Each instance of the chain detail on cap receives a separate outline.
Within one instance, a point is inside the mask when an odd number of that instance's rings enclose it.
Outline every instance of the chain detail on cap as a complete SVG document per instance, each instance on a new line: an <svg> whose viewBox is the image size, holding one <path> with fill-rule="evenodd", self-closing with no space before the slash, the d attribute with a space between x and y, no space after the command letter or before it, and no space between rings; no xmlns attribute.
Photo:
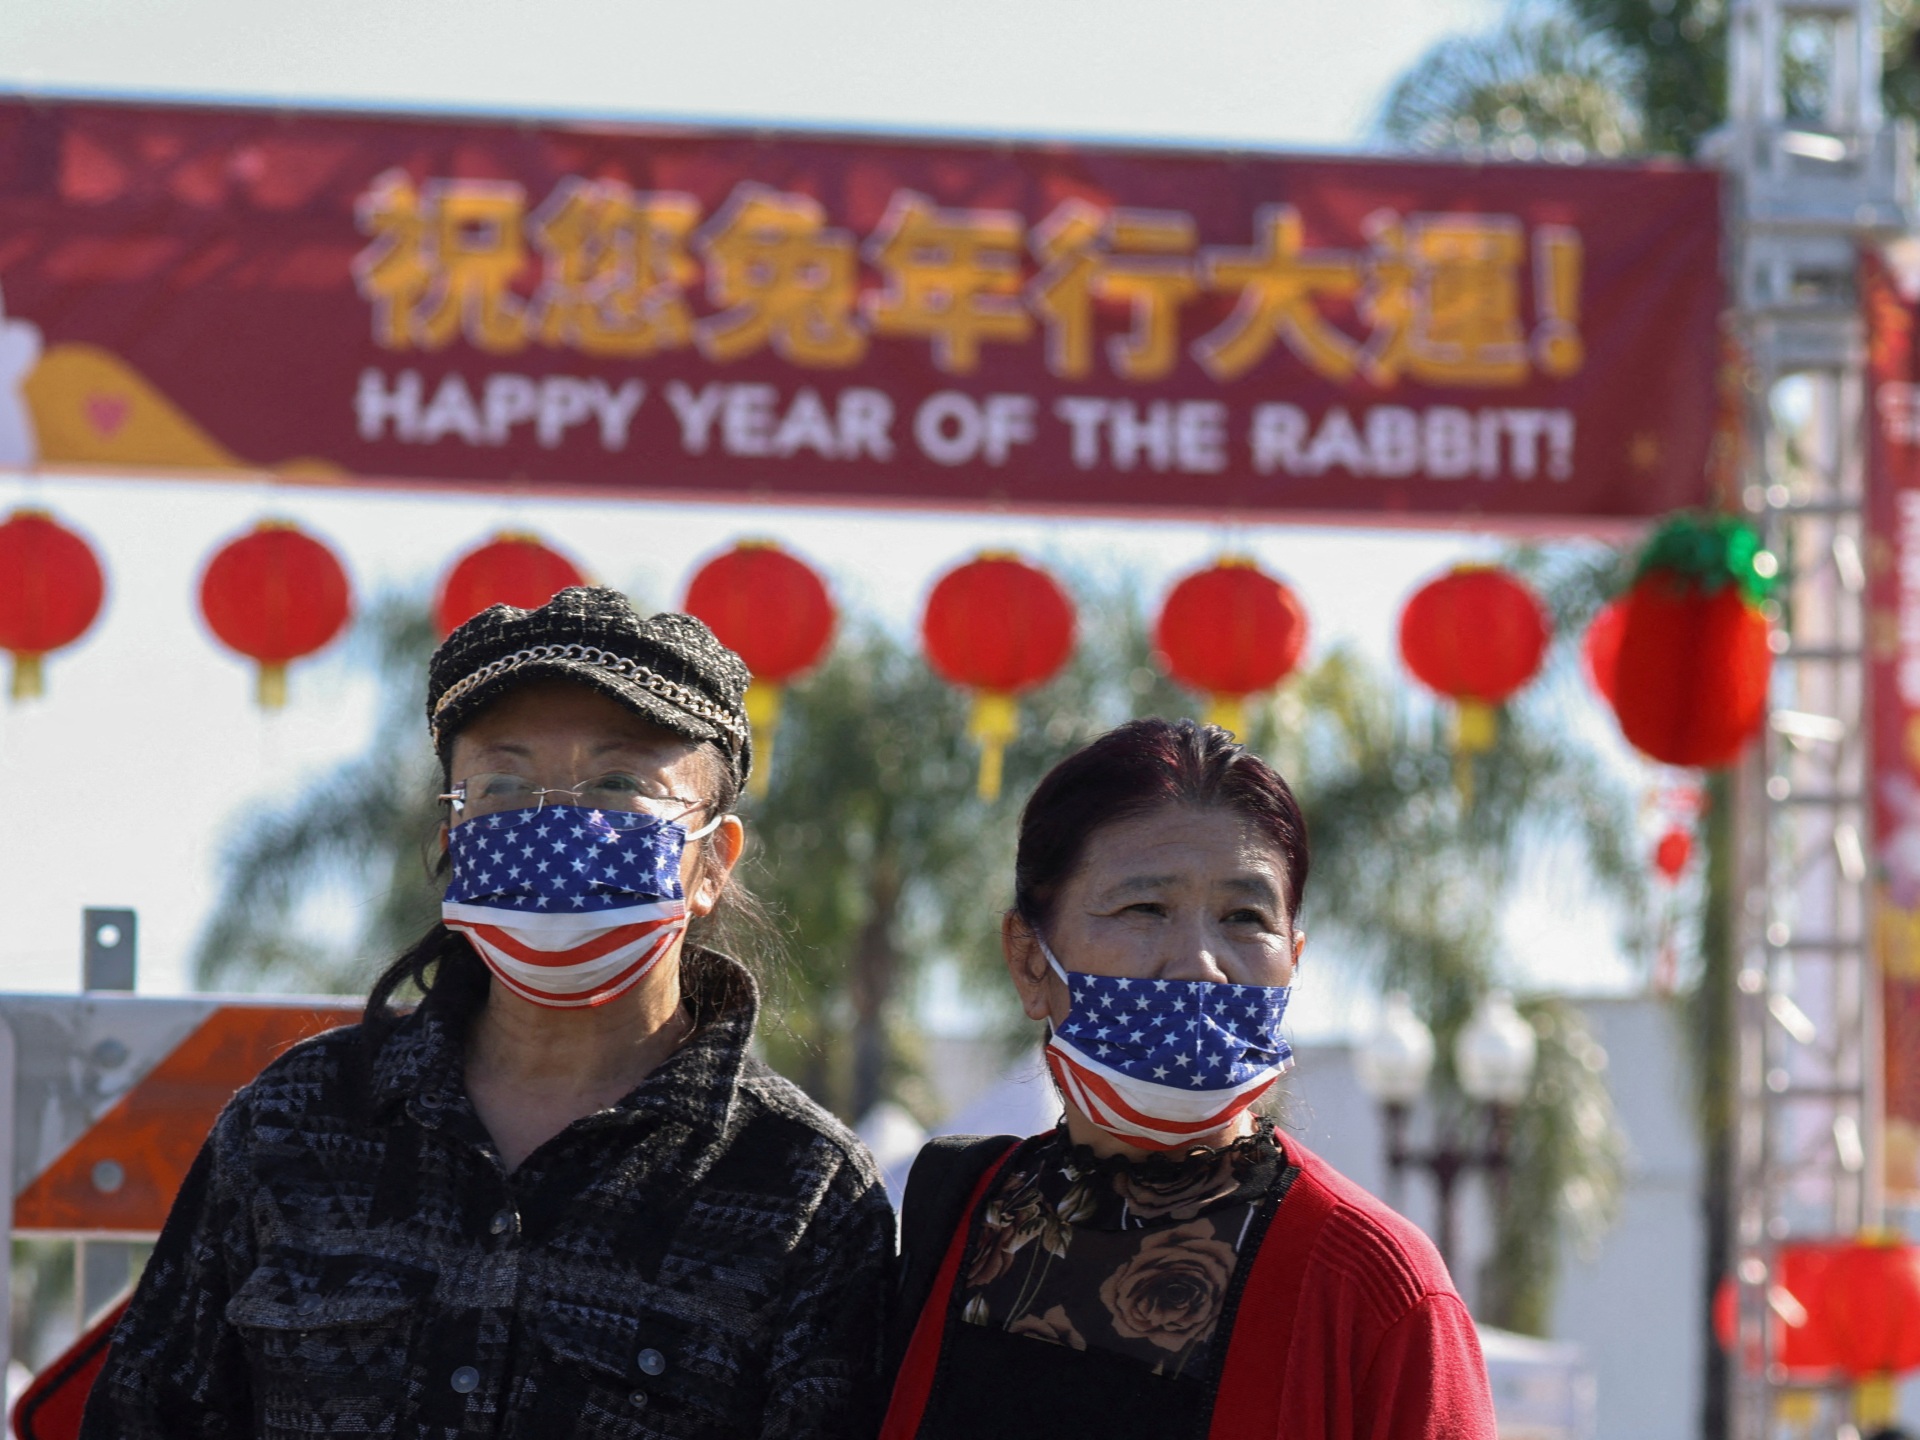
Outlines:
<svg viewBox="0 0 1920 1440"><path fill-rule="evenodd" d="M433 708L432 733L436 748L440 741L440 715L453 703L483 683L530 664L559 660L576 660L602 668L638 683L645 690L698 718L720 727L738 746L744 743L747 727L691 688L673 681L636 662L590 645L572 644L531 646L490 662L447 688Z"/></svg>

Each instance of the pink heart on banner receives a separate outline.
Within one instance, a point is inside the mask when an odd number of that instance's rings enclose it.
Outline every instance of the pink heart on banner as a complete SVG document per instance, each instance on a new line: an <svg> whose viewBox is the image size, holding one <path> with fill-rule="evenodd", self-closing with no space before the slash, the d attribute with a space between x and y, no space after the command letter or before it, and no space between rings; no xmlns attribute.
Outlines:
<svg viewBox="0 0 1920 1440"><path fill-rule="evenodd" d="M94 393L88 396L84 403L85 414L93 429L102 437L110 438L122 427L128 418L132 407L130 399L122 395Z"/></svg>

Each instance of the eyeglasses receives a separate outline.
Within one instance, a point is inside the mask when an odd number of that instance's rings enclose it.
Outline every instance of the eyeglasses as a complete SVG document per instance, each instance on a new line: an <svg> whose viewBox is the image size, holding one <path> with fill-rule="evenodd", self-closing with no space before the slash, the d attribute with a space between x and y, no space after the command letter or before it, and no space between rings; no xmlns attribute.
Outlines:
<svg viewBox="0 0 1920 1440"><path fill-rule="evenodd" d="M704 799L672 795L657 783L626 772L611 772L571 787L542 787L520 775L496 773L475 774L455 783L439 800L451 806L454 825L478 817L512 811L541 809L548 803L578 805L608 813L672 821L706 805Z"/></svg>

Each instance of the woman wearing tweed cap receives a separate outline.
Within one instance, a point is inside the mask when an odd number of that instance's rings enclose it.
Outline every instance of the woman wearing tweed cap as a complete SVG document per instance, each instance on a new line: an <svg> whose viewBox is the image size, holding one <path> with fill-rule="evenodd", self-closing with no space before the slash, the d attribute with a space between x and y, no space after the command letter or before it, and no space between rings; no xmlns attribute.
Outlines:
<svg viewBox="0 0 1920 1440"><path fill-rule="evenodd" d="M576 587L534 612L495 606L452 633L430 662L427 715L445 779L449 879L442 920L376 982L363 1022L294 1048L234 1098L192 1168L94 1389L82 1434L94 1440L227 1436L789 1437L871 1433L894 1221L870 1159L847 1131L748 1053L758 992L742 965L689 939L728 905L745 836L732 808L752 764L744 665L694 618L670 613L643 619L618 592ZM426 996L411 1013L395 1014L389 997L409 980Z"/></svg>

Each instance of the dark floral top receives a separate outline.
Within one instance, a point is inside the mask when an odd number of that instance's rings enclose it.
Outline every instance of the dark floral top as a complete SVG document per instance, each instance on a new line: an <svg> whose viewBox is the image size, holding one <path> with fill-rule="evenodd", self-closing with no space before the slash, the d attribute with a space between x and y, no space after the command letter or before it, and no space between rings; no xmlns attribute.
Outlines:
<svg viewBox="0 0 1920 1440"><path fill-rule="evenodd" d="M1076 1350L1108 1351L1157 1376L1206 1378L1213 1346L1220 1341L1241 1256L1253 1254L1283 1157L1270 1123L1262 1119L1254 1133L1227 1147L1133 1160L1100 1157L1068 1141L1063 1127L1016 1153L983 1208L954 1297L964 1322Z"/></svg>

